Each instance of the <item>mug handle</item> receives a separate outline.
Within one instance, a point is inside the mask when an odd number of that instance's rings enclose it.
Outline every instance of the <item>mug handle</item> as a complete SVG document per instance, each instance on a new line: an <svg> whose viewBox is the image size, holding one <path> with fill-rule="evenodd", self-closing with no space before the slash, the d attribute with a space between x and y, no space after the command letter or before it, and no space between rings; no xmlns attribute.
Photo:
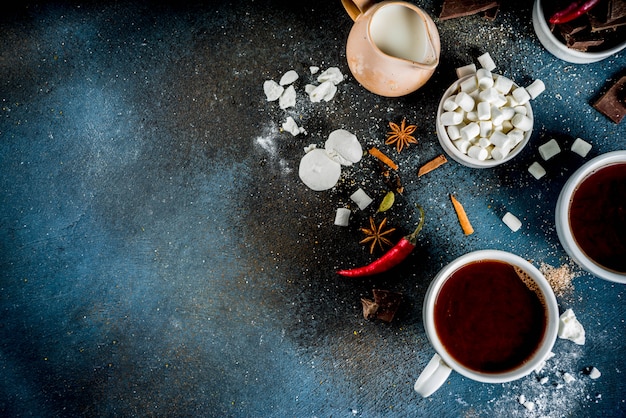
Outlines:
<svg viewBox="0 0 626 418"><path fill-rule="evenodd" d="M452 370L442 359L436 352L430 361L420 375L414 385L414 390L423 397L428 397L433 393L446 381Z"/></svg>
<svg viewBox="0 0 626 418"><path fill-rule="evenodd" d="M372 6L374 0L342 0L342 3L345 9L353 21L356 21L359 15L363 13Z"/></svg>

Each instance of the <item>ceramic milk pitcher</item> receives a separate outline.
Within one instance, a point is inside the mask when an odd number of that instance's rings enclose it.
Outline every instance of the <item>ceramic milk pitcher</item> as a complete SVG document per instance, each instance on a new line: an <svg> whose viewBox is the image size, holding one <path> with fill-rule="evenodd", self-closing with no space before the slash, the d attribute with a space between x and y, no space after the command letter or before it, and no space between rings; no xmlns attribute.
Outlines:
<svg viewBox="0 0 626 418"><path fill-rule="evenodd" d="M354 22L347 41L346 54L350 70L357 81L368 90L381 96L394 97L402 96L413 92L425 84L432 75L439 62L440 42L438 31L431 17L421 9L410 3L399 1L385 1L375 4L373 0L342 0L342 4Z"/></svg>

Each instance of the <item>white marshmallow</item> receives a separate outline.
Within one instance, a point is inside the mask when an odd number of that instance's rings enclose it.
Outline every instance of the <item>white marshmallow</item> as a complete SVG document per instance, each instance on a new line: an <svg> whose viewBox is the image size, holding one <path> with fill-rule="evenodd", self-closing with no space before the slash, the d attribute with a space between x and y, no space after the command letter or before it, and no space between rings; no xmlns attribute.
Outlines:
<svg viewBox="0 0 626 418"><path fill-rule="evenodd" d="M524 131L528 131L532 129L533 124L533 120L529 117L525 115L519 114L515 114L515 115L511 120L512 125L516 128L518 128Z"/></svg>
<svg viewBox="0 0 626 418"><path fill-rule="evenodd" d="M478 57L477 59L481 66L483 68L489 71L493 71L496 67L496 65L489 53L487 52Z"/></svg>
<svg viewBox="0 0 626 418"><path fill-rule="evenodd" d="M503 115L505 121L506 120L512 120L516 113L514 109L514 108L509 107L505 106L506 107L501 107L500 109Z"/></svg>
<svg viewBox="0 0 626 418"><path fill-rule="evenodd" d="M495 131L490 137L490 141L497 147L511 146L512 142L512 140L505 134L499 131Z"/></svg>
<svg viewBox="0 0 626 418"><path fill-rule="evenodd" d="M335 217L334 224L338 226L348 226L349 222L349 219L351 212L349 209L345 208L337 208Z"/></svg>
<svg viewBox="0 0 626 418"><path fill-rule="evenodd" d="M492 119L491 118L491 105L487 102L479 102L477 106L477 112L478 118L480 121L484 121Z"/></svg>
<svg viewBox="0 0 626 418"><path fill-rule="evenodd" d="M485 137L479 137L478 145L483 148L487 148L492 144L489 138Z"/></svg>
<svg viewBox="0 0 626 418"><path fill-rule="evenodd" d="M502 112L498 107L492 106L491 109L491 115L492 123L496 126L502 125L502 124L505 120L504 116Z"/></svg>
<svg viewBox="0 0 626 418"><path fill-rule="evenodd" d="M545 90L545 85L542 81L538 79L534 81L530 85L526 87L526 91L527 91L531 99L534 99Z"/></svg>
<svg viewBox="0 0 626 418"><path fill-rule="evenodd" d="M494 88L496 88L500 93L505 94L505 95L509 93L513 85L513 81L510 79L503 76L497 76L494 83Z"/></svg>
<svg viewBox="0 0 626 418"><path fill-rule="evenodd" d="M449 111L441 114L440 119L441 124L445 126L453 125L457 125L463 121L463 114L460 113L455 111Z"/></svg>
<svg viewBox="0 0 626 418"><path fill-rule="evenodd" d="M466 113L465 118L467 121L474 122L478 122L479 120L478 115L476 111L471 111Z"/></svg>
<svg viewBox="0 0 626 418"><path fill-rule="evenodd" d="M471 96L465 92L461 91L456 95L455 99L455 103L460 107L466 112L468 112L474 109L475 103L474 99Z"/></svg>
<svg viewBox="0 0 626 418"><path fill-rule="evenodd" d="M495 160L502 160L507 157L511 150L511 147L508 145L501 147L496 147L491 150L491 157Z"/></svg>
<svg viewBox="0 0 626 418"><path fill-rule="evenodd" d="M499 99L499 92L493 87L480 91L479 95L479 99L486 102L492 103Z"/></svg>
<svg viewBox="0 0 626 418"><path fill-rule="evenodd" d="M517 113L524 114L522 115L526 115L528 114L528 110L526 106L522 105L517 105L512 107L515 111Z"/></svg>
<svg viewBox="0 0 626 418"><path fill-rule="evenodd" d="M502 219L503 222L514 232L518 231L521 228L522 224L520 220L514 215L509 212L507 212Z"/></svg>
<svg viewBox="0 0 626 418"><path fill-rule="evenodd" d="M369 206L373 201L373 199L367 195L365 191L361 188L359 188L350 196L351 200L353 200L361 210L363 210Z"/></svg>
<svg viewBox="0 0 626 418"><path fill-rule="evenodd" d="M522 142L525 136L525 132L517 128L515 128L511 130L506 134L509 139L513 142L514 146Z"/></svg>
<svg viewBox="0 0 626 418"><path fill-rule="evenodd" d="M490 136L492 132L493 126L492 122L488 120L483 120L485 121L479 121L480 133L478 134L482 137L488 137Z"/></svg>
<svg viewBox="0 0 626 418"><path fill-rule="evenodd" d="M461 67L456 68L456 72L457 76L459 79L465 77L465 76L475 74L476 70L476 65L472 63Z"/></svg>
<svg viewBox="0 0 626 418"><path fill-rule="evenodd" d="M458 125L451 125L447 126L446 131L448 135L449 138L454 141L461 138L460 128L465 125L460 124L456 124Z"/></svg>
<svg viewBox="0 0 626 418"><path fill-rule="evenodd" d="M452 95L444 101L443 106L442 106L445 111L452 111L456 110L459 106L455 101L456 95Z"/></svg>
<svg viewBox="0 0 626 418"><path fill-rule="evenodd" d="M587 157L586 156L593 146L589 143L580 138L577 138L573 143L571 147L571 151L572 151L583 157Z"/></svg>
<svg viewBox="0 0 626 418"><path fill-rule="evenodd" d="M453 142L455 146L461 153L466 154L471 145L470 141L469 141L462 139L458 139L460 140L453 141Z"/></svg>
<svg viewBox="0 0 626 418"><path fill-rule="evenodd" d="M506 97L502 94L498 94L498 95L492 103L494 105L497 107L502 107L508 104L508 101Z"/></svg>
<svg viewBox="0 0 626 418"><path fill-rule="evenodd" d="M539 153L544 160L548 160L556 155L561 151L560 147L558 143L555 139L551 139L551 140L542 145L538 149Z"/></svg>
<svg viewBox="0 0 626 418"><path fill-rule="evenodd" d="M519 87L512 91L513 98L516 100L517 103L522 105L527 103L530 99L530 96L526 89L522 87Z"/></svg>
<svg viewBox="0 0 626 418"><path fill-rule="evenodd" d="M480 68L482 69L478 69L476 73L476 77L479 88L484 89L482 90L492 87L494 84L493 74L488 70L484 68Z"/></svg>
<svg viewBox="0 0 626 418"><path fill-rule="evenodd" d="M513 129L514 129L514 127L511 122L512 121L506 120L504 120L500 126L500 130L504 133L507 133Z"/></svg>
<svg viewBox="0 0 626 418"><path fill-rule="evenodd" d="M539 179L543 177L546 173L545 169L537 162L533 162L529 167L528 170L530 174L538 180Z"/></svg>
<svg viewBox="0 0 626 418"><path fill-rule="evenodd" d="M470 93L478 89L478 85L476 77L470 77L462 82L461 82L460 86L460 90L469 94Z"/></svg>
<svg viewBox="0 0 626 418"><path fill-rule="evenodd" d="M482 161L486 160L489 154L487 150L486 149L476 145L469 147L467 154L469 157Z"/></svg>
<svg viewBox="0 0 626 418"><path fill-rule="evenodd" d="M475 122L471 122L471 123L460 129L461 137L462 139L467 140L471 140L476 137L480 134L480 126Z"/></svg>

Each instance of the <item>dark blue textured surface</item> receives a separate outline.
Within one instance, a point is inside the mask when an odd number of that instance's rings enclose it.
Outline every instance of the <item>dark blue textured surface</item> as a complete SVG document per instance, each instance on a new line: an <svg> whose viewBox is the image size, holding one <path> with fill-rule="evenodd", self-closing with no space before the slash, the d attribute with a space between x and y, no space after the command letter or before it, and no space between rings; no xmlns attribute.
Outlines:
<svg viewBox="0 0 626 418"><path fill-rule="evenodd" d="M626 56L622 53L594 65L572 65L547 55L533 34L529 0L505 6L493 23L477 16L437 22L442 40L441 64L427 86L407 97L390 100L367 93L349 74L345 58L345 43L351 24L339 1L321 1L309 6L250 1L234 2L151 4L142 2L90 3L30 3L0 19L0 255L0 414L6 416L545 416L622 416L626 415L625 288L575 270L574 289L557 297L561 310L572 308L588 332L585 346L559 339L543 374L502 385L479 384L454 373L435 395L424 400L412 391L413 382L433 354L421 324L421 303L430 279L445 263L469 251L486 248L509 250L533 261L558 267L570 262L558 242L553 220L556 197L570 173L594 155L626 147L626 124L614 125L589 104L626 70ZM474 61L482 52L490 52L501 73L524 85L539 77L548 90L533 102L536 123L530 146L514 161L491 171L471 170L452 162L419 179L417 168L442 152L436 139L434 121L438 99L455 77L454 68ZM331 192L313 193L298 180L297 169L305 145L322 145L330 132L341 127L356 133L365 148L377 145L396 160L406 193L387 214L398 235L410 231L417 220L412 205L420 203L428 215L416 251L402 266L380 277L356 282L338 278L334 270L370 261L359 232L386 191L376 163L370 157L343 171L341 182ZM347 77L333 101L314 105L300 92L296 108L283 111L265 100L261 84L293 68L300 74L299 91L312 80L308 66L338 66ZM392 324L363 320L359 298L370 297L373 286L403 292L405 301ZM549 173L538 182L525 170L538 156L537 147L555 135L566 150L576 136L594 144L586 159L566 151L545 165ZM399 154L383 144L388 122L404 118L417 125L418 144ZM359 186L377 200L367 211L355 211L348 229L332 225L336 207L353 206L348 197ZM464 204L477 233L464 237L448 199L451 192ZM278 128L290 114L309 132L295 138ZM499 219L508 210L522 219L523 229L513 234ZM580 372L586 366L596 366L603 374L595 381ZM440 2L416 2L436 17ZM534 412L518 404L519 394L536 403ZM578 380L565 385L561 373L570 372Z"/></svg>

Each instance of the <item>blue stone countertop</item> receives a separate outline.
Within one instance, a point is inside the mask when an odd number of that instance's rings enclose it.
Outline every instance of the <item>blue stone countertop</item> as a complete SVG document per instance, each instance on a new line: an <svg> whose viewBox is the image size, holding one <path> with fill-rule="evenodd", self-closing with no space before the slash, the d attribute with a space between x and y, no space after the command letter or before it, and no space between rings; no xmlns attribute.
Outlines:
<svg viewBox="0 0 626 418"><path fill-rule="evenodd" d="M21 2L0 17L0 416L15 417L141 416L340 417L422 416L427 417L617 417L626 415L626 286L596 278L576 267L559 243L554 224L555 203L563 184L578 167L599 154L626 148L626 123L615 124L591 106L626 70L626 55L622 52L594 64L576 65L555 58L541 46L532 28L532 1L505 2L494 21L477 15L440 21L441 1L415 1L434 18L442 41L441 61L430 81L417 92L398 98L380 97L364 89L350 73L344 50L352 22L338 0L311 3L252 0L201 2ZM416 378L434 354L422 325L422 303L428 285L439 269L460 255L487 247L514 252L556 279L555 272L565 273L556 293L560 312L571 308L587 332L584 346L559 338L543 371L506 384L478 383L453 372L437 393L423 399L412 389ZM456 78L455 70L488 51L502 74L525 86L540 78L547 89L532 102L535 120L530 143L514 160L491 170L470 169L452 161L418 179L417 168L443 152L435 134L435 115L440 96ZM424 207L427 217L415 251L397 269L370 279L342 279L335 270L373 261L358 229L384 216L375 210L389 188L376 160L370 156L343 170L338 184L329 191L313 192L298 178L298 164L308 145L322 146L331 131L342 128L355 134L365 150L376 146L395 160L404 192L384 215L396 230L395 240L412 230L417 222L416 203ZM392 323L363 318L360 298L371 298L374 287L403 293L403 301ZM309 67L338 67L345 77L332 100L312 104L303 88L316 80ZM299 74L296 105L286 109L266 100L262 84L293 69ZM403 120L415 125L418 142L399 152L384 143L389 123ZM465 237L450 202L451 193L463 204L476 232ZM555 137L563 152L543 162L537 148ZM360 186L375 202L362 211L348 197ZM333 225L336 208L353 209L348 228ZM578 136L593 145L586 158L569 151ZM294 136L280 128L289 115L307 132ZM507 211L518 217L523 227L514 233L500 220ZM526 169L537 160L548 173L537 181ZM583 371L595 366L602 374L595 380ZM520 395L535 404L532 410L519 403ZM562 378L566 372L576 379L569 383Z"/></svg>

